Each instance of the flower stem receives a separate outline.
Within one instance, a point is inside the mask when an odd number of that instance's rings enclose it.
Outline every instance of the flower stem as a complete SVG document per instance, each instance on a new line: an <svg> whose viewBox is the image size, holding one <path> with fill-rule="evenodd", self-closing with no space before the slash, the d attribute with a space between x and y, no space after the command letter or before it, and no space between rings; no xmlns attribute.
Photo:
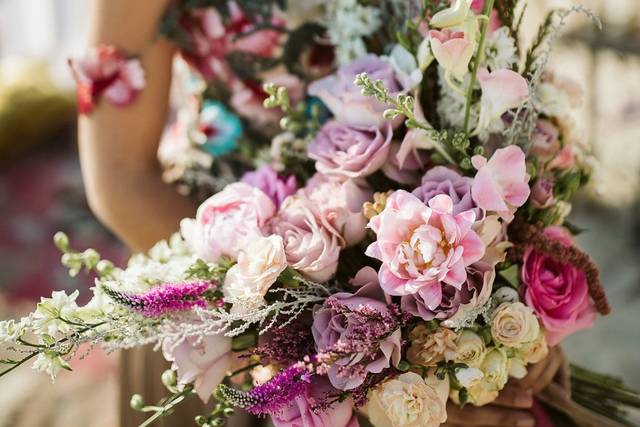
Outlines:
<svg viewBox="0 0 640 427"><path fill-rule="evenodd" d="M482 19L481 30L478 46L470 78L469 85L466 96L465 113L463 131L468 134L468 127L469 123L472 98L476 77L483 54L486 35L488 29L489 17L493 8L494 0L488 0L485 5L485 9L483 15L486 17Z"/></svg>

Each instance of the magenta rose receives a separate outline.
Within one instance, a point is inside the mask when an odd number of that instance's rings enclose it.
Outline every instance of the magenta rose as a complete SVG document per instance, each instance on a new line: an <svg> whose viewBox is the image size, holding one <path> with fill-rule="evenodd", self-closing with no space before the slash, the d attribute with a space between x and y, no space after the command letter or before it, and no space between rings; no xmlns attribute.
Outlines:
<svg viewBox="0 0 640 427"><path fill-rule="evenodd" d="M284 176L280 176L271 166L265 165L256 170L243 175L242 181L260 189L271 198L278 209L283 201L289 196L295 193L297 189L297 181L295 175Z"/></svg>
<svg viewBox="0 0 640 427"><path fill-rule="evenodd" d="M289 406L279 413L272 415L272 420L275 427L359 427L357 419L353 414L353 402L349 399L333 403L330 407L324 410L319 410L314 408L314 404L326 398L328 394L340 394L334 389L326 378L315 376L313 379L312 384L304 395L297 396L293 402Z"/></svg>
<svg viewBox="0 0 640 427"><path fill-rule="evenodd" d="M336 307L345 307L351 310L365 309L370 312L388 316L390 311L381 288L380 288L375 270L370 267L365 267L358 272L351 284L358 289L355 294L344 292L334 294L327 300L323 306L319 306L314 310L312 332L318 352L331 352L344 346L359 347L356 341L365 340L367 335L380 336L379 330L384 326L372 323L366 326L367 332L363 332L363 316L335 308ZM399 328L380 340L375 351L371 355L371 349L367 347L367 352L353 353L332 363L328 370L328 375L332 385L339 390L351 390L361 385L369 373L379 373L386 368L398 365L401 355L401 333Z"/></svg>
<svg viewBox="0 0 640 427"><path fill-rule="evenodd" d="M432 168L423 176L421 186L414 190L413 194L426 203L437 195L444 194L449 196L453 203L453 214L456 215L459 213L473 209L476 213L478 219L481 216L472 197L471 190L473 182L472 178L463 176L457 172L444 166L437 166Z"/></svg>
<svg viewBox="0 0 640 427"><path fill-rule="evenodd" d="M393 134L390 123L386 123L380 128L375 126L361 127L351 127L333 120L326 123L310 144L308 150L310 158L316 161L316 169L323 174L346 178L354 178L365 177L372 174L382 167L387 159Z"/></svg>
<svg viewBox="0 0 640 427"><path fill-rule="evenodd" d="M567 336L579 330L591 327L595 319L596 311L589 295L586 274L572 265L560 262L555 259L530 247L525 253L522 268L523 292L527 305L533 309L544 326L548 343L552 346L557 344ZM546 236L559 242L568 247L573 245L572 238L566 229L556 226L550 226L543 231Z"/></svg>
<svg viewBox="0 0 640 427"><path fill-rule="evenodd" d="M342 67L334 74L313 82L309 87L308 93L313 96L318 96L333 114L335 118L343 123L354 126L380 126L387 121L382 115L388 106L372 97L362 95L361 90L354 83L355 78L358 74L367 73L372 81L381 80L392 96L406 90L398 78L391 63L386 59L373 55L366 55L347 65Z"/></svg>
<svg viewBox="0 0 640 427"><path fill-rule="evenodd" d="M261 190L246 183L239 182L228 185L225 189L211 197L201 204L197 211L196 219L183 219L181 223L181 233L195 254L206 261L217 261L222 255L236 258L240 250L245 249L255 238L263 236L267 221L275 215L276 207L270 197Z"/></svg>
<svg viewBox="0 0 640 427"><path fill-rule="evenodd" d="M337 231L323 218L316 205L303 195L299 193L286 199L280 211L273 221L272 226L273 232L282 237L288 265L297 270L308 279L318 282L324 282L330 279L336 272L341 248Z"/></svg>

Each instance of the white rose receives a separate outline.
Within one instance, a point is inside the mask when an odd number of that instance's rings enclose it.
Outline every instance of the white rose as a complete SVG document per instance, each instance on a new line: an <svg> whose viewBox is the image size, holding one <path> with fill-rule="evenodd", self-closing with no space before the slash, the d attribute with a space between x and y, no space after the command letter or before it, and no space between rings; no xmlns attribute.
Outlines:
<svg viewBox="0 0 640 427"><path fill-rule="evenodd" d="M459 335L456 341L456 352L454 362L463 363L471 367L479 367L484 360L486 349L483 339L475 333L469 330L463 330Z"/></svg>
<svg viewBox="0 0 640 427"><path fill-rule="evenodd" d="M258 238L248 247L239 254L237 263L227 272L223 287L224 296L233 304L233 311L237 313L245 312L251 308L256 308L264 303L264 296L283 270L287 267L286 257L282 238L276 234L268 237Z"/></svg>
<svg viewBox="0 0 640 427"><path fill-rule="evenodd" d="M466 388L469 388L479 384L484 377L484 373L480 369L474 368L464 368L457 370L455 376L460 385Z"/></svg>
<svg viewBox="0 0 640 427"><path fill-rule="evenodd" d="M483 380L481 380L468 387L467 388L467 402L475 406L482 406L491 403L496 400L499 394L499 391L494 389L490 384ZM460 404L459 395L459 390L453 390L452 388L450 396L451 400L457 404Z"/></svg>
<svg viewBox="0 0 640 427"><path fill-rule="evenodd" d="M370 392L368 397L367 412L370 422L376 427L437 427L447 420L446 406L449 390L449 383L448 378L439 381L431 371L428 376L426 382L419 374L408 372L384 382Z"/></svg>
<svg viewBox="0 0 640 427"><path fill-rule="evenodd" d="M496 390L501 390L505 386L508 379L508 361L506 353L501 348L493 348L488 351L480 368L484 374L484 380L491 389Z"/></svg>
<svg viewBox="0 0 640 427"><path fill-rule="evenodd" d="M518 347L525 343L534 341L540 333L540 329L538 321L532 310L521 302L511 303L505 302L498 306L493 313L491 321L491 331L493 339L498 343L508 347Z"/></svg>
<svg viewBox="0 0 640 427"><path fill-rule="evenodd" d="M536 340L532 342L524 344L519 350L519 354L523 361L527 364L534 364L539 362L546 358L549 352L549 348L544 334L541 330L541 332Z"/></svg>

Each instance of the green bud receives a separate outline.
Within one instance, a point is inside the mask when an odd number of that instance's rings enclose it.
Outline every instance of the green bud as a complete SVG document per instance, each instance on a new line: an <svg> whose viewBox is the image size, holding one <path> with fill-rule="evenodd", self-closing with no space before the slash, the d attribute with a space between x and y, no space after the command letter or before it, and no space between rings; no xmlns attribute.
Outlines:
<svg viewBox="0 0 640 427"><path fill-rule="evenodd" d="M207 418L201 415L197 415L194 420L196 425L203 427L207 422Z"/></svg>
<svg viewBox="0 0 640 427"><path fill-rule="evenodd" d="M230 407L226 407L225 409L224 407L223 413L225 417L229 417L233 416L235 412L234 408Z"/></svg>
<svg viewBox="0 0 640 427"><path fill-rule="evenodd" d="M100 260L96 266L96 271L98 272L99 276L106 276L112 273L114 267L113 263L107 260Z"/></svg>
<svg viewBox="0 0 640 427"><path fill-rule="evenodd" d="M484 147L480 146L476 146L473 151L474 155L483 155L484 153Z"/></svg>
<svg viewBox="0 0 640 427"><path fill-rule="evenodd" d="M465 170L469 170L472 168L472 164L470 158L466 157L460 161L460 167Z"/></svg>
<svg viewBox="0 0 640 427"><path fill-rule="evenodd" d="M226 421L222 418L219 418L212 420L210 424L213 427L221 427L225 425Z"/></svg>
<svg viewBox="0 0 640 427"><path fill-rule="evenodd" d="M95 249L89 248L82 253L82 257L85 265L87 268L91 269L95 268L97 264L100 260L100 256L99 254Z"/></svg>
<svg viewBox="0 0 640 427"><path fill-rule="evenodd" d="M176 386L177 384L177 378L176 374L173 370L169 369L165 370L161 376L161 380L164 386L168 388L172 388Z"/></svg>
<svg viewBox="0 0 640 427"><path fill-rule="evenodd" d="M68 252L69 250L69 239L67 235L65 233L61 232L56 232L53 239L55 245L60 251L64 252Z"/></svg>
<svg viewBox="0 0 640 427"><path fill-rule="evenodd" d="M276 93L277 88L275 84L270 82L271 83L265 83L263 86L263 91L270 95L275 95Z"/></svg>
<svg viewBox="0 0 640 427"><path fill-rule="evenodd" d="M409 370L411 366L410 365L407 361L403 360L401 360L398 365L398 370L405 372Z"/></svg>
<svg viewBox="0 0 640 427"><path fill-rule="evenodd" d="M284 130L288 130L288 129L291 124L291 120L290 118L285 116L286 117L281 118L280 123L279 123L281 128Z"/></svg>
<svg viewBox="0 0 640 427"><path fill-rule="evenodd" d="M131 397L130 401L130 405L132 409L140 411L145 405L143 397L139 394L135 394Z"/></svg>
<svg viewBox="0 0 640 427"><path fill-rule="evenodd" d="M388 120L392 120L399 116L401 114L400 111L399 111L395 109L388 109L383 112L383 117Z"/></svg>

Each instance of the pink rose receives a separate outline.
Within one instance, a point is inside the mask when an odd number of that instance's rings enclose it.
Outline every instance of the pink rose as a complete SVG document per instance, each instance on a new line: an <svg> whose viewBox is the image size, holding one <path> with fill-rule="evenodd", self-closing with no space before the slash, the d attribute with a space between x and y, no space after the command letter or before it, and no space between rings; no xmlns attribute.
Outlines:
<svg viewBox="0 0 640 427"><path fill-rule="evenodd" d="M352 246L361 242L365 238L367 221L362 212L363 204L373 199L372 191L365 180L341 180L329 177L317 172L307 183L302 191L319 210L322 218L332 226L339 234L346 246Z"/></svg>
<svg viewBox="0 0 640 427"><path fill-rule="evenodd" d="M324 125L310 144L308 150L310 158L316 161L316 168L319 172L329 175L347 178L356 178L369 176L381 168L387 159L393 134L390 122L379 127L374 126L362 127L353 127L342 124L332 119Z"/></svg>
<svg viewBox="0 0 640 427"><path fill-rule="evenodd" d="M215 389L223 380L231 364L231 339L222 335L209 335L199 341L198 338L188 338L178 345L168 340L164 341L162 347L163 354L166 360L173 363L172 368L177 371L179 385L193 383L196 392L203 402L207 402Z"/></svg>
<svg viewBox="0 0 640 427"><path fill-rule="evenodd" d="M556 169L564 170L569 169L575 167L576 163L575 155L573 151L573 147L569 145L565 145L559 153L549 162L548 167L549 170Z"/></svg>
<svg viewBox="0 0 640 427"><path fill-rule="evenodd" d="M386 59L372 55L366 55L345 66L341 67L336 73L316 81L311 84L308 91L310 96L318 96L333 114L335 118L345 124L353 126L381 126L387 122L382 113L387 109L388 105L371 97L362 95L361 90L354 83L355 78L358 74L367 73L372 81L381 80L393 96L407 90L399 79L391 63Z"/></svg>
<svg viewBox="0 0 640 427"><path fill-rule="evenodd" d="M557 154L560 149L559 134L559 130L554 124L547 120L538 120L532 136L530 154L531 155L543 159L548 159Z"/></svg>
<svg viewBox="0 0 640 427"><path fill-rule="evenodd" d="M69 63L78 86L77 92L78 100L78 109L81 114L87 114L91 112L100 98L104 97L107 101L116 106L125 106L131 104L145 85L145 75L139 60L126 58L112 46L100 45L88 51L86 56L80 59L70 59Z"/></svg>
<svg viewBox="0 0 640 427"><path fill-rule="evenodd" d="M554 203L554 199L553 188L554 184L553 180L549 177L545 176L540 176L536 181L533 186L531 190L531 200L532 204L535 208L542 209L549 207Z"/></svg>
<svg viewBox="0 0 640 427"><path fill-rule="evenodd" d="M321 377L315 376L312 385L304 396L297 396L290 406L279 413L272 415L272 420L275 427L359 427L357 419L353 414L353 404L350 399L335 403L325 410L319 411L313 407L314 402L319 400L325 398L327 393L336 392L331 386L325 377Z"/></svg>
<svg viewBox="0 0 640 427"><path fill-rule="evenodd" d="M419 293L425 306L434 311L442 302L444 285L450 285L459 290L467 278L467 267L481 259L485 251L484 245L478 236L472 229L476 216L472 209L453 216L453 202L449 196L440 194L432 198L427 206L415 196L403 190L395 191L389 198L383 212L370 220L369 227L377 234L377 240L367 248L366 254L381 261L382 265L379 271L380 284L388 294L401 296Z"/></svg>
<svg viewBox="0 0 640 427"><path fill-rule="evenodd" d="M266 223L276 212L275 204L263 191L246 183L238 182L229 185L222 191L214 195L201 204L197 211L196 219L184 219L181 223L181 232L197 256L207 261L215 261L222 256L236 258L240 250L247 247L250 243L258 237L264 236L264 230Z"/></svg>
<svg viewBox="0 0 640 427"><path fill-rule="evenodd" d="M588 285L585 273L570 264L564 264L545 254L539 252L530 247L525 253L523 260L522 275L524 286L523 292L527 305L533 309L544 326L548 344L552 346L557 344L567 336L579 330L591 327L595 319L596 311L588 293ZM568 247L574 245L568 230L558 226L551 226L544 229L544 234Z"/></svg>
<svg viewBox="0 0 640 427"><path fill-rule="evenodd" d="M504 219L510 221L516 209L524 204L529 197L530 191L528 183L529 177L526 170L525 155L519 147L512 145L496 151L488 161L482 156L477 155L472 158L473 164L478 170L472 185L472 197L477 206L484 210L496 212Z"/></svg>
<svg viewBox="0 0 640 427"><path fill-rule="evenodd" d="M333 229L329 223L323 219L315 204L301 194L297 194L286 199L278 215L273 220L273 232L281 236L283 240L286 255L289 266L299 271L307 278L319 282L326 282L336 273L340 251L340 244L337 231Z"/></svg>

